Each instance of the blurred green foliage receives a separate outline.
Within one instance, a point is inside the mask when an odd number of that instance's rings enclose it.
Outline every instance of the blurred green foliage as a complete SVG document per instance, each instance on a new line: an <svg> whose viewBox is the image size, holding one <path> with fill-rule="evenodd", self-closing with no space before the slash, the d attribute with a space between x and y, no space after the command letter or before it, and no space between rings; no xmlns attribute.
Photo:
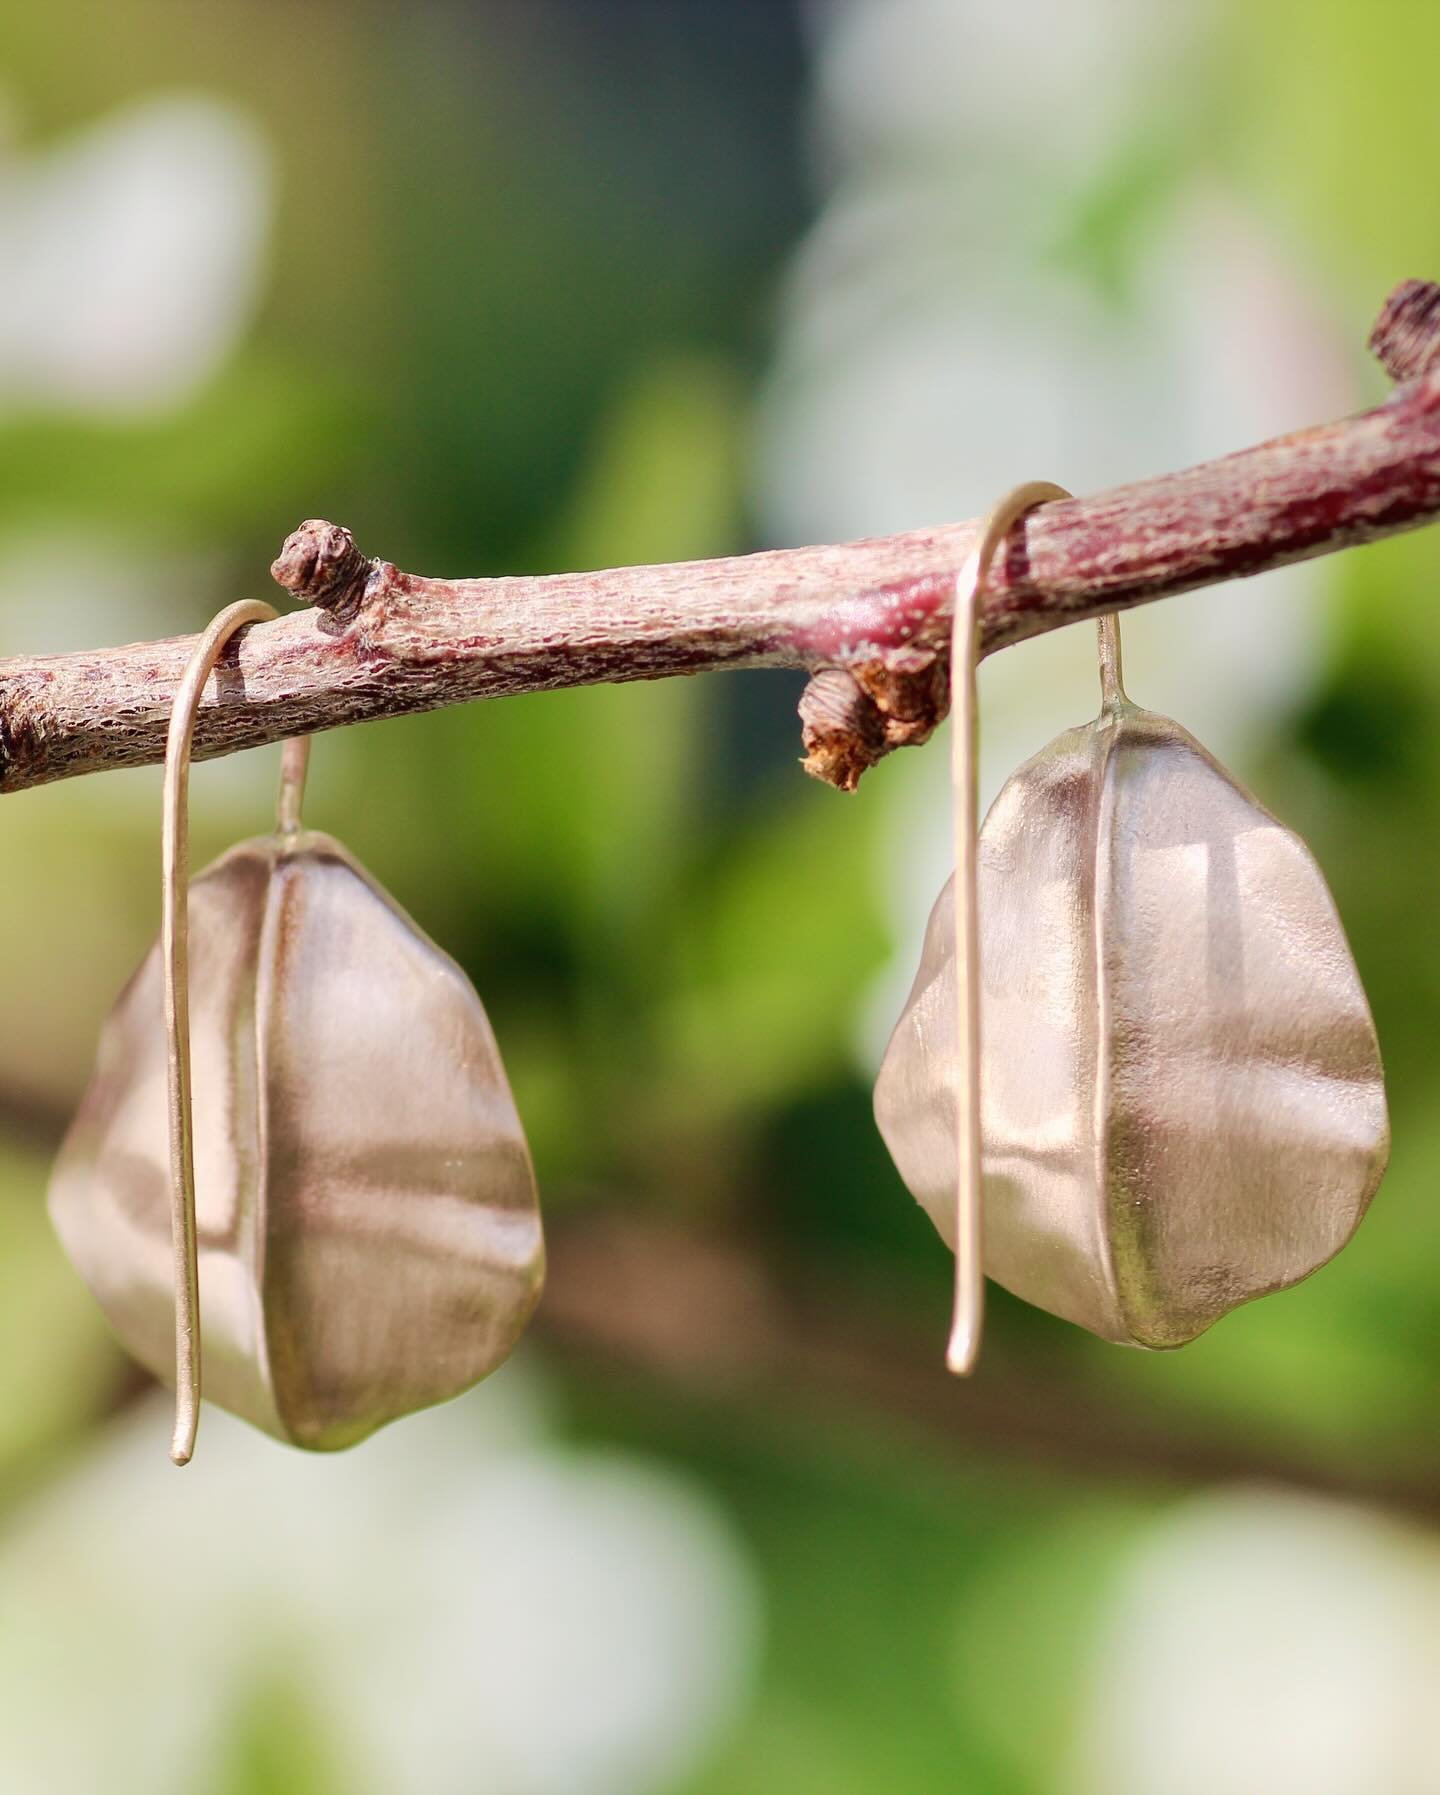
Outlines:
<svg viewBox="0 0 1440 1795"><path fill-rule="evenodd" d="M42 532L62 570L71 544L93 538L188 558L165 610L94 620L98 639L191 628L222 600L256 588L284 532L308 514L343 518L366 548L427 571L536 570L694 557L749 547L748 437L779 278L811 205L800 147L805 68L799 26L786 8L505 6L356 9L135 0L105 18L54 0L9 9L0 75L28 143L173 84L229 96L262 120L278 162L280 199L263 310L225 368L180 410L131 421L0 411L0 548ZM876 1144L854 1045L857 1015L892 946L879 869L891 769L849 803L797 776L791 679L761 674L540 696L347 731L319 743L310 806L469 969L495 1020L553 1214L599 1202L680 1211L717 1230L757 1233L786 1266L864 1273L879 1313L943 1315L947 1265ZM1041 1473L997 1446L959 1473L858 1411L845 1429L700 1403L574 1366L567 1372L573 1431L676 1459L704 1479L738 1522L763 1576L769 1631L763 1682L749 1718L683 1795L906 1795L943 1787L1037 1795L1049 1789L1084 1680L1084 1649L1114 1566L1167 1497L1119 1478ZM1440 823L1440 552L1434 532L1345 557L1335 650L1318 688L1275 727L1254 781L1267 802L1308 837L1330 877L1374 1004L1391 1083L1396 1154L1381 1197L1353 1248L1305 1287L1241 1313L1181 1355L1123 1355L997 1296L991 1351L1170 1433L1281 1451L1326 1473L1435 1470L1428 1424L1440 1354L1439 1129L1440 935L1431 927ZM1186 94L1157 94L1148 127L1058 225L1054 247L1124 311L1137 243L1197 169L1240 193L1321 285L1354 341L1392 279L1440 270L1440 217L1432 203L1440 10L1416 0L1230 0ZM43 1121L64 1110L84 1082L94 1027L153 926L155 780L141 776L25 795L0 813L5 1088ZM43 1222L43 1156L19 1134L0 1153L0 1503L15 1504L78 1455L124 1387L121 1362ZM213 1795L329 1795L339 1775L302 1690L281 1677L236 1699L235 1741ZM196 775L197 856L264 822L273 757ZM3 589L0 628L36 637L23 593Z"/></svg>

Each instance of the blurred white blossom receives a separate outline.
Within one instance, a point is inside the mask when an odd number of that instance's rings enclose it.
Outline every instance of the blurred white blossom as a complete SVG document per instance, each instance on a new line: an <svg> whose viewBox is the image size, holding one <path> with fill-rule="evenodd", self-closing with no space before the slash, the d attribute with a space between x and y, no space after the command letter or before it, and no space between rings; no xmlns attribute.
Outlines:
<svg viewBox="0 0 1440 1795"><path fill-rule="evenodd" d="M249 1696L281 1673L320 1723L352 1795L646 1795L685 1777L739 1708L755 1665L757 1593L746 1555L714 1503L676 1475L629 1455L553 1444L534 1379L512 1365L474 1397L405 1421L348 1455L318 1458L292 1451L207 1408L196 1463L180 1475L165 1460L166 1405L143 1404L0 1538L0 1789L73 1795L190 1795L218 1759Z"/></svg>
<svg viewBox="0 0 1440 1795"><path fill-rule="evenodd" d="M249 321L259 294L272 207L272 174L259 130L234 105L211 96L175 94L147 98L31 154L0 144L0 406L127 415L178 406L215 372Z"/></svg>
<svg viewBox="0 0 1440 1795"><path fill-rule="evenodd" d="M1417 1795L1435 1795L1440 1783L1440 1552L1431 1536L1334 1503L1265 1491L1212 1496L1180 1508L1148 1538L1124 1572L1099 1643L1082 1731L1062 1786L1065 1795Z"/></svg>
<svg viewBox="0 0 1440 1795"><path fill-rule="evenodd" d="M1052 189L1073 194L1128 140L1141 94L1163 88L1203 24L1205 9L1194 0L1159 6L1121 0L1005 0L843 0L820 11L825 55L820 71L819 136L840 165L897 163L924 171L969 153L984 161L991 181L1031 179L1038 172Z"/></svg>

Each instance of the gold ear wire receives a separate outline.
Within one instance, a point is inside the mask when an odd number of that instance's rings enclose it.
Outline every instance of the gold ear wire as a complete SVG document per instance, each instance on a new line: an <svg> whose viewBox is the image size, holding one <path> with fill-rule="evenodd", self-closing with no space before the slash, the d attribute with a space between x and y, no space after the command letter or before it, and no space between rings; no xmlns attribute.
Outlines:
<svg viewBox="0 0 1440 1795"><path fill-rule="evenodd" d="M1118 614L1112 613L1097 619L1099 666L1103 709L1109 711L1128 701L1123 686L1123 674L1120 630Z"/></svg>
<svg viewBox="0 0 1440 1795"><path fill-rule="evenodd" d="M985 517L974 546L956 581L952 643L952 770L955 847L955 973L957 984L957 1201L954 1311L946 1358L948 1369L960 1376L972 1371L978 1358L983 1318L983 1277L980 1074L981 1050L980 944L977 879L978 813L977 684L979 599L994 556L1017 518L1038 505L1074 497L1067 490L1048 482L1031 482L1013 489Z"/></svg>
<svg viewBox="0 0 1440 1795"><path fill-rule="evenodd" d="M163 795L162 848L162 952L168 1069L169 1132L176 1338L175 1423L170 1455L177 1466L189 1462L195 1446L201 1385L201 1358L191 1086L188 960L188 786L194 720L205 685L230 636L247 624L275 619L279 612L263 601L246 599L220 612L201 636L176 692L167 737ZM297 827L306 756L289 752L296 744L287 744L280 803L281 823L292 810Z"/></svg>
<svg viewBox="0 0 1440 1795"><path fill-rule="evenodd" d="M310 757L310 739L307 735L287 739L283 745L280 788L277 806L276 830L280 836L297 834L302 827L301 813Z"/></svg>

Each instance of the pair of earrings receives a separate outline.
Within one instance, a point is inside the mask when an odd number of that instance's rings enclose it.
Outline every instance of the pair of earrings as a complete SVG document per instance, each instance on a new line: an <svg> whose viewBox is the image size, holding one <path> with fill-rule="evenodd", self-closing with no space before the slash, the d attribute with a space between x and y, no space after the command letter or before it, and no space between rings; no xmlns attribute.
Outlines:
<svg viewBox="0 0 1440 1795"><path fill-rule="evenodd" d="M1183 1345L1240 1302L1299 1281L1337 1252L1356 1229L1385 1169L1388 1127L1378 1046L1365 997L1325 880L1309 852L1177 724L1132 705L1122 688L1118 622L1100 622L1101 716L1059 737L1013 776L976 830L977 607L993 555L1026 510L1071 495L1031 483L993 509L957 585L952 653L956 873L932 912L918 975L877 1080L876 1118L902 1177L956 1251L956 1305L948 1362L965 1373L978 1355L985 1272L1019 1295L1110 1340L1152 1347ZM334 840L300 826L308 741L286 744L276 833L238 846L188 886L187 787L193 719L205 682L234 630L276 614L258 600L229 607L202 637L178 692L166 749L163 933L103 1029L96 1071L55 1167L49 1205L61 1238L127 1347L158 1376L175 1369L177 1463L194 1448L203 1344L214 1399L284 1440L323 1451L353 1444L389 1420L461 1392L504 1361L538 1299L545 1257L531 1160L484 1008L465 977ZM192 1012L188 948L201 948Z"/></svg>
<svg viewBox="0 0 1440 1795"><path fill-rule="evenodd" d="M277 615L260 600L224 610L202 636L177 693L166 747L163 935L119 998L102 1032L95 1073L55 1165L49 1207L60 1238L129 1351L177 1390L173 1459L185 1464L195 1444L203 1351L207 1395L277 1437L319 1451L352 1445L389 1420L460 1393L505 1360L538 1300L545 1256L531 1159L487 1016L469 980L333 838L301 827L308 739L286 743L275 833L239 844L189 884L187 802L190 745L200 694L225 644L239 627Z"/></svg>
<svg viewBox="0 0 1440 1795"><path fill-rule="evenodd" d="M1333 1256L1353 1235L1384 1172L1390 1134L1374 1023L1331 896L1314 857L1178 724L1133 705L1122 689L1118 619L1099 622L1102 708L1096 721L1061 735L1009 779L977 834L975 711L978 602L992 558L1015 522L1036 505L1070 498L1063 489L1039 482L1016 489L990 513L957 587L952 653L956 874L935 903L914 985L881 1067L874 1098L877 1122L902 1178L956 1250L956 1306L947 1363L960 1374L972 1369L979 1347L984 1277L1108 1340L1160 1349L1185 1344L1238 1304L1298 1282Z"/></svg>

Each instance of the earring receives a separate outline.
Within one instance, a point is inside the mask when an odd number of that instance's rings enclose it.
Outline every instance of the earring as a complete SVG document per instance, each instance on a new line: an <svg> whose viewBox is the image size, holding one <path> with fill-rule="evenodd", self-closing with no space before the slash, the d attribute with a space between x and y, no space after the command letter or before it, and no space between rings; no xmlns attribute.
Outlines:
<svg viewBox="0 0 1440 1795"><path fill-rule="evenodd" d="M177 692L165 753L163 934L121 995L101 1033L95 1073L55 1164L48 1204L63 1245L129 1351L177 1391L173 1459L187 1463L196 1439L203 1339L207 1396L282 1440L319 1451L349 1446L399 1416L459 1394L504 1361L532 1313L543 1277L544 1253L533 1167L489 1022L470 981L335 840L300 824L309 739L286 743L275 833L237 845L189 884L187 798L193 719L209 674L234 631L278 613L258 600L224 610L202 636Z"/></svg>
<svg viewBox="0 0 1440 1795"><path fill-rule="evenodd" d="M886 1053L874 1093L877 1122L903 1180L957 1250L956 1371L972 1366L979 1328L981 1141L985 1204L983 1270L1018 1296L1115 1342L1167 1349L1190 1341L1236 1305L1296 1283L1335 1255L1356 1230L1386 1167L1389 1135L1379 1048L1363 989L1323 874L1307 849L1175 722L1133 705L1122 689L1118 619L1099 623L1102 711L1094 722L1061 735L1010 778L974 837L974 613L990 560L1012 523L1035 504L1071 495L1035 486L1019 489L991 513L957 591L954 662L957 871L933 909L914 986Z"/></svg>

